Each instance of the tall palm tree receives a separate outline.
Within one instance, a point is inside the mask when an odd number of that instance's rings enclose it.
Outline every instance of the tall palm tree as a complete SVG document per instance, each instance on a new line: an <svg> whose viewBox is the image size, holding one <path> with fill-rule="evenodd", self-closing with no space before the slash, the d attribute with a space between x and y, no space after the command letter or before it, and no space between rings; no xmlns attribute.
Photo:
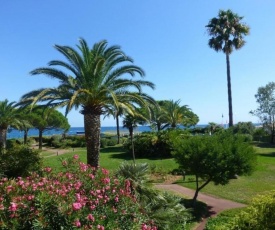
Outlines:
<svg viewBox="0 0 275 230"><path fill-rule="evenodd" d="M21 123L23 122L20 118L20 113L18 109L16 107L16 102L8 102L7 98L6 100L2 101L0 101L0 146L4 148L5 149L6 148L7 132L9 127L18 128Z"/></svg>
<svg viewBox="0 0 275 230"><path fill-rule="evenodd" d="M60 84L57 88L44 88L32 91L22 96L22 103L33 105L39 101L53 107L65 107L66 115L73 108L77 109L81 107L80 113L84 115L84 126L87 148L87 163L96 168L99 164L100 138L100 116L107 113L108 109L114 104L124 103L127 107L127 101L133 101L133 103L146 104L146 100L150 101L154 99L142 92L142 86L148 86L154 89L154 84L148 81L140 80L134 80L130 78L137 74L143 78L145 72L139 67L132 64L134 60L125 55L119 46L112 46L108 47L108 43L104 40L94 44L92 48L89 48L87 43L84 39L80 39L80 44L77 46L78 50L68 46L63 46L55 45L56 50L65 56L67 62L56 60L48 62L50 67L39 68L31 71L32 76L42 74L59 80ZM53 65L67 70L70 74L65 72L60 69L52 67Z"/></svg>
<svg viewBox="0 0 275 230"><path fill-rule="evenodd" d="M239 14L234 13L230 10L224 11L225 10L220 10L217 17L212 18L206 26L208 33L211 37L209 40L208 45L217 52L220 51L224 52L226 54L227 76L228 97L229 111L229 127L233 126L233 118L232 99L231 86L230 65L230 61L229 56L235 48L237 50L243 47L245 43L244 36L248 35L250 28L245 24L240 21L244 18L237 15Z"/></svg>

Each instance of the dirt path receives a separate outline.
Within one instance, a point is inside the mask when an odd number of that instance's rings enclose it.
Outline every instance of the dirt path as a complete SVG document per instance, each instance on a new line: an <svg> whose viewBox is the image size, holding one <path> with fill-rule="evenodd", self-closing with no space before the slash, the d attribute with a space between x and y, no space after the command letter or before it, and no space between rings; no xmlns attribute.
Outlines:
<svg viewBox="0 0 275 230"><path fill-rule="evenodd" d="M65 153L73 151L72 149L59 149L47 147L42 147L42 151L52 152L54 154L47 156L44 157L50 157L64 154ZM38 145L33 145L32 148L34 149L38 149Z"/></svg>
<svg viewBox="0 0 275 230"><path fill-rule="evenodd" d="M207 195L200 193L199 192L198 199L199 200L207 204L209 212L209 216L208 217L203 219L195 229L198 230L203 230L207 221L207 218L215 216L219 213L224 210L235 208L245 207L246 205L228 200L223 199L212 196ZM181 186L176 184L158 184L157 183L156 188L174 192L175 193L179 194L192 198L194 195L194 190L187 188Z"/></svg>

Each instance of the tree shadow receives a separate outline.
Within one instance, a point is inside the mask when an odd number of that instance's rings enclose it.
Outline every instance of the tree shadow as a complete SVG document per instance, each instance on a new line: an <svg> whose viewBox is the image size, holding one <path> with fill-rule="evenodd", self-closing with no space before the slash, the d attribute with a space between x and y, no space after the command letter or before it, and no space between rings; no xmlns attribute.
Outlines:
<svg viewBox="0 0 275 230"><path fill-rule="evenodd" d="M275 144L274 144L267 142L254 142L254 144L253 142L254 146L262 148L275 148Z"/></svg>
<svg viewBox="0 0 275 230"><path fill-rule="evenodd" d="M112 146L114 147L110 146L112 147L101 148L100 151L102 153L110 153L110 152L114 153L118 153L125 152L125 149L122 147Z"/></svg>
<svg viewBox="0 0 275 230"><path fill-rule="evenodd" d="M275 157L275 152L270 152L272 153L259 153L258 155L266 157Z"/></svg>
<svg viewBox="0 0 275 230"><path fill-rule="evenodd" d="M208 218L218 213L211 209L214 207L207 205L207 204L200 201L196 201L195 205L193 207L193 200L191 199L183 199L182 204L188 209L189 209L193 217L193 219L192 221L200 222L203 219Z"/></svg>

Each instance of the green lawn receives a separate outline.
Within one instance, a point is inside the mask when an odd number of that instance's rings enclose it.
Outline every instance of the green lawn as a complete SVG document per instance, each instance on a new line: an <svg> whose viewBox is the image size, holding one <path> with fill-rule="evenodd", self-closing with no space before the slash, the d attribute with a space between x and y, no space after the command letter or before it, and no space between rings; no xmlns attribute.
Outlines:
<svg viewBox="0 0 275 230"><path fill-rule="evenodd" d="M211 194L217 196L228 199L243 203L249 203L253 197L257 195L271 190L275 190L275 147L273 146L269 147L266 146L262 147L255 147L258 153L257 162L257 167L255 172L250 176L243 176L236 179L231 180L229 184L224 186L215 186L212 182L204 188L202 190L203 193ZM191 188L195 188L195 184L192 176L188 176L185 182L179 180L177 183L183 186Z"/></svg>
<svg viewBox="0 0 275 230"><path fill-rule="evenodd" d="M125 152L122 147L118 146L113 146L115 147L110 147L101 149L100 158L100 166L107 169L112 170L117 169L122 162L126 161L132 163L132 155ZM60 162L60 158L67 158L71 157L76 154L79 155L81 161L86 162L86 148L79 148L62 155L58 156L49 156L47 152L45 152L44 165L49 166L58 170L62 169ZM159 172L168 173L179 166L175 163L174 159L170 158L171 159L136 159L136 163L142 163L147 162L150 166L152 170Z"/></svg>
<svg viewBox="0 0 275 230"><path fill-rule="evenodd" d="M249 203L252 198L258 194L262 194L266 191L275 190L275 146L262 146L260 147L256 147L258 154L257 158L258 162L256 170L251 176L244 176L231 180L229 184L224 186L216 186L213 184L208 184L201 192L232 200L243 203ZM110 170L116 170L122 161L132 162L132 158L131 154L127 154L120 146L106 148L101 150L100 159L100 166ZM172 158L168 159L137 159L136 162L139 163L147 162L153 170L163 173L168 173L177 168L178 166ZM44 162L45 166L49 166L60 170L62 167L60 163L60 158L72 157L75 154L79 154L81 161L86 162L86 149L82 148L59 156L49 156L45 157ZM180 180L176 183L180 185L195 189L195 183L193 182L194 176L186 176L186 181Z"/></svg>

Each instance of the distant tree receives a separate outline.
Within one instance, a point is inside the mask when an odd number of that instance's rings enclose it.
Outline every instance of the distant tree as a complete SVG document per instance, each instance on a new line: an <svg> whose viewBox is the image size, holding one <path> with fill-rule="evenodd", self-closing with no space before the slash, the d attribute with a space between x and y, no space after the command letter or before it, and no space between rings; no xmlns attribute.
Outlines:
<svg viewBox="0 0 275 230"><path fill-rule="evenodd" d="M193 126L197 124L199 120L198 116L194 113L192 111L187 105L181 106L180 104L180 100L174 101L175 100L170 100L168 101L163 101L162 106L161 104L162 111L161 109L162 113L161 117L162 121L167 123L166 127L176 128L179 125L183 125L189 127L189 126Z"/></svg>
<svg viewBox="0 0 275 230"><path fill-rule="evenodd" d="M255 168L256 157L254 148L246 142L244 140L240 135L234 135L229 132L223 132L223 133L210 136L194 136L187 139L175 138L173 145L174 150L173 154L177 163L181 166L179 167L188 174L195 175L196 189L193 199L193 203L195 204L199 191L212 181L217 185L221 184L222 185L229 183L230 179L234 178L236 174L239 175L250 174ZM200 178L204 182L198 183Z"/></svg>
<svg viewBox="0 0 275 230"><path fill-rule="evenodd" d="M23 139L24 144L27 144L28 132L31 128L35 128L34 127L32 124L33 121L35 117L32 112L30 107L21 107L20 110L20 118L24 120L24 122L21 122L18 127L18 129L24 133L24 141Z"/></svg>
<svg viewBox="0 0 275 230"><path fill-rule="evenodd" d="M100 116L108 113L110 107L116 104L131 101L139 105L144 104L145 100L152 100L154 99L142 91L144 85L154 89L154 84L148 81L131 79L133 76L138 75L142 77L145 75L144 71L139 67L133 64L133 59L126 55L119 46L108 46L108 42L104 40L96 43L90 48L84 39L80 39L76 49L66 46L55 45L56 50L60 52L65 57L66 61L54 60L49 62L49 67L38 68L30 72L33 76L43 74L59 81L60 85L57 87L34 90L22 96L21 103L33 105L38 102L49 105L52 107L65 107L66 114L70 112L73 108L77 109L81 108L80 112L84 117L84 126L87 150L87 163L94 167L99 167L100 137Z"/></svg>
<svg viewBox="0 0 275 230"><path fill-rule="evenodd" d="M258 107L255 111L250 111L251 114L256 116L260 119L263 124L263 126L269 133L271 137L270 142L274 144L275 130L275 82L271 82L266 85L267 86L260 87L259 86L258 91L256 95L255 96L257 104L258 102Z"/></svg>
<svg viewBox="0 0 275 230"><path fill-rule="evenodd" d="M35 108L32 113L32 124L39 132L39 149L42 149L42 140L43 132L48 131L46 130L61 129L68 131L70 127L70 126L66 117L60 112L54 109L50 108Z"/></svg>
<svg viewBox="0 0 275 230"><path fill-rule="evenodd" d="M199 122L199 118L188 106L184 106L183 109L183 114L184 116L181 124L185 126L185 127L189 127L194 126Z"/></svg>
<svg viewBox="0 0 275 230"><path fill-rule="evenodd" d="M18 128L24 121L20 116L20 112L16 107L16 102L9 102L7 99L3 101L0 101L0 147L4 148L5 149L6 148L7 132L9 127L16 128Z"/></svg>
<svg viewBox="0 0 275 230"><path fill-rule="evenodd" d="M210 134L211 135L222 130L223 128L218 124L214 122L209 122L207 126L205 128L206 132Z"/></svg>
<svg viewBox="0 0 275 230"><path fill-rule="evenodd" d="M224 52L226 54L227 74L227 80L229 112L229 127L233 126L233 118L232 99L231 86L230 65L230 61L229 56L235 48L237 50L243 47L245 43L244 36L248 35L250 30L248 26L240 21L244 18L237 15L239 14L234 13L230 10L220 10L217 17L212 18L206 26L208 33L211 37L209 40L208 45L217 52L220 51Z"/></svg>
<svg viewBox="0 0 275 230"><path fill-rule="evenodd" d="M255 130L255 127L252 122L239 122L232 127L233 133L246 134L253 135Z"/></svg>
<svg viewBox="0 0 275 230"><path fill-rule="evenodd" d="M133 161L135 165L135 161L134 144L133 137L134 133L134 129L139 125L137 124L144 124L146 122L146 118L142 116L142 114L137 112L134 114L129 114L125 115L124 119L123 120L123 127L128 129L129 131L130 138L132 146L132 151Z"/></svg>
<svg viewBox="0 0 275 230"><path fill-rule="evenodd" d="M116 121L117 137L117 144L120 144L120 136L119 121L119 117L123 115L124 111L124 107L123 104L117 103L119 104L115 104L108 109L108 113L106 114L104 118L109 116L112 115Z"/></svg>

